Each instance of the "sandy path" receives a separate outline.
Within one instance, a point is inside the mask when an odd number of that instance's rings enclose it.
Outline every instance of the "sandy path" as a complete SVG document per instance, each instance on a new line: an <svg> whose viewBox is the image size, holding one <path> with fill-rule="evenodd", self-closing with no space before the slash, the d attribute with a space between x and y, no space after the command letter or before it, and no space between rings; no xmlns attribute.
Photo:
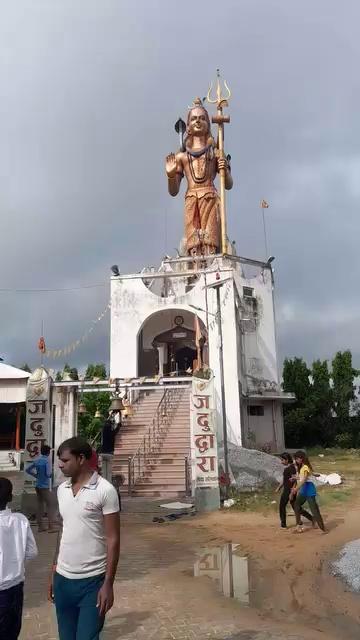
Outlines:
<svg viewBox="0 0 360 640"><path fill-rule="evenodd" d="M241 550L240 555L248 555L250 559L250 579L251 607L247 609L240 608L237 603L230 601L225 605L229 612L241 610L242 624L246 621L260 629L270 623L272 629L294 634L298 633L304 638L319 638L351 640L359 635L360 613L360 597L347 592L343 585L328 572L329 561L345 543L360 536L360 495L324 515L329 531L327 536L309 527L303 535L293 535L292 529L280 530L276 515L264 516L258 513L224 512L205 515L195 520L182 521L156 530L157 541L167 543L170 535L173 539L180 538L185 545L215 545L224 542L239 543ZM215 596L216 588L204 580L204 587Z"/></svg>

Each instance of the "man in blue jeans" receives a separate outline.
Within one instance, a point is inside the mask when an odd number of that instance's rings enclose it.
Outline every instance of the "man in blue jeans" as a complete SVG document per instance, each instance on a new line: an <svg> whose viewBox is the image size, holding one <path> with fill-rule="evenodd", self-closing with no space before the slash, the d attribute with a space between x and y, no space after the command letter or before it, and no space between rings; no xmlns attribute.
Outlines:
<svg viewBox="0 0 360 640"><path fill-rule="evenodd" d="M50 490L50 481L52 474L51 464L49 458L51 451L50 445L41 445L41 455L32 463L26 468L26 472L30 475L36 478L35 488L37 497L37 520L39 532L45 531L46 530L43 524L43 517L44 511L46 508L48 519L48 532L55 532L54 523L54 515L55 507L53 497Z"/></svg>
<svg viewBox="0 0 360 640"><path fill-rule="evenodd" d="M119 497L114 487L91 468L92 449L86 441L78 436L64 442L58 449L59 467L68 480L60 485L58 491L59 510L63 523L62 533L59 537L59 548L56 562L54 562L49 593L49 598L55 602L60 640L97 640L104 623L106 613L111 609L114 600L113 585L119 557L120 541Z"/></svg>

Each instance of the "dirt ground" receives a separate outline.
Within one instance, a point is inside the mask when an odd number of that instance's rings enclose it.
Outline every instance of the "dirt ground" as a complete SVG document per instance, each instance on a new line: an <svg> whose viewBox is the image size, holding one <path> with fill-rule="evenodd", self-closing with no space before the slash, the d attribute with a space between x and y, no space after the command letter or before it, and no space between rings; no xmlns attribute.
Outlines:
<svg viewBox="0 0 360 640"><path fill-rule="evenodd" d="M275 505L263 512L227 510L157 524L152 522L153 516L164 512L157 505L126 498L121 516L121 557L115 583L115 604L107 619L104 640L268 640L352 640L359 637L360 623L360 595L351 594L329 571L329 563L346 542L360 537L360 491L357 487L358 468L352 477L353 487L345 500L323 500L322 513L329 532L325 535L309 526L301 536L292 534L296 520L289 514L289 530L280 529ZM46 586L55 544L54 537L45 533L37 535L40 557L28 566L22 640L56 640L57 632L53 607L46 601ZM218 583L206 576L194 578L194 566L207 550L216 549L227 543L240 546L231 552L242 557L247 556L249 579L248 587L249 603L245 606L233 598L224 597L220 592Z"/></svg>
<svg viewBox="0 0 360 640"><path fill-rule="evenodd" d="M231 542L240 544L239 554L249 556L250 572L250 605L245 614L252 626L267 621L268 629L275 621L277 630L295 632L304 638L351 639L359 636L360 612L360 596L349 593L339 580L331 575L329 563L346 542L360 537L360 495L356 494L345 504L334 507L323 513L329 533L325 535L309 526L302 535L294 535L294 526L281 531L276 514L263 515L258 513L223 512L211 514L183 527L183 539L194 539L193 529L201 530L213 546L222 542Z"/></svg>

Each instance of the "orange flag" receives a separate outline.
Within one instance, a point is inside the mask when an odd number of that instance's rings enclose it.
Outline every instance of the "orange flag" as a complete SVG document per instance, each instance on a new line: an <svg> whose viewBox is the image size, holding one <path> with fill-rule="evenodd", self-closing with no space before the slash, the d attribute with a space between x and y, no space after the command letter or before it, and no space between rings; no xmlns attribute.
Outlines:
<svg viewBox="0 0 360 640"><path fill-rule="evenodd" d="M38 342L38 348L40 352L44 354L46 351L46 347L44 337L40 337L39 341Z"/></svg>

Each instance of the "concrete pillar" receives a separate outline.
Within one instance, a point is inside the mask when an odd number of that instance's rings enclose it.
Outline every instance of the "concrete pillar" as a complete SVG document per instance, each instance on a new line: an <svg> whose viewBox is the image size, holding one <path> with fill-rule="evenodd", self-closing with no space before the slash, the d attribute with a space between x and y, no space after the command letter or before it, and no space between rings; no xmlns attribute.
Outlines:
<svg viewBox="0 0 360 640"><path fill-rule="evenodd" d="M16 409L16 422L15 443L15 447L16 451L20 451L20 435L21 427L20 423L21 413L21 406L17 404Z"/></svg>
<svg viewBox="0 0 360 640"><path fill-rule="evenodd" d="M160 345L156 348L158 349L159 367L159 375L162 376L164 375L165 354L165 345Z"/></svg>

